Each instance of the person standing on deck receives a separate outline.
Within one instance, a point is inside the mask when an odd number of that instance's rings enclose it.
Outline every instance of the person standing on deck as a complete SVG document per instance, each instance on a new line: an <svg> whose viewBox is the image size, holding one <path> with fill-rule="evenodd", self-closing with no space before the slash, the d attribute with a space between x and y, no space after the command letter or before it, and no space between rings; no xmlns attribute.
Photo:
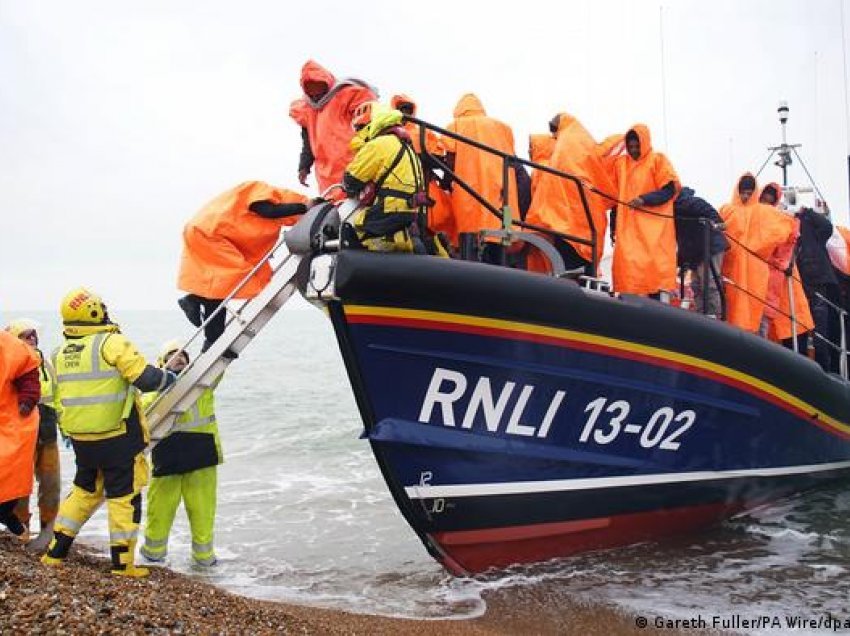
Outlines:
<svg viewBox="0 0 850 636"><path fill-rule="evenodd" d="M377 91L360 79L345 79L337 81L333 74L315 61L309 59L302 67L300 83L305 95L291 103L289 114L301 128L302 144L298 170L298 180L303 185L307 186L307 178L314 166L320 194L334 184L341 183L345 167L353 157L349 144L353 134L351 123L356 109L362 104L378 99Z"/></svg>
<svg viewBox="0 0 850 636"><path fill-rule="evenodd" d="M660 292L676 289L676 240L674 220L674 200L681 188L678 176L666 156L653 150L649 130L644 124L636 124L625 134L626 154L617 157L614 162L614 177L618 198L622 202L617 208L612 274L614 291L659 298Z"/></svg>

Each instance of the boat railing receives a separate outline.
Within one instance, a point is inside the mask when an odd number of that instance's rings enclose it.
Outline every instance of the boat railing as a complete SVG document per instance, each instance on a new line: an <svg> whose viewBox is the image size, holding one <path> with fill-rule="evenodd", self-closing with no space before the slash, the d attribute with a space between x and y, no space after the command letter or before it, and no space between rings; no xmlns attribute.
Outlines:
<svg viewBox="0 0 850 636"><path fill-rule="evenodd" d="M491 214L502 221L502 231L509 237L513 225L557 239L564 240L589 246L592 251L589 275L596 276L598 272L598 253L597 246L600 238L590 211L586 191L590 186L577 176L494 148L465 136L414 117L405 115L404 119L417 125L421 153L429 164L441 170L452 182L460 187ZM577 189L590 233L590 238L572 235L529 223L515 217L510 205L510 175L517 166L524 166L547 173L568 181ZM501 178L501 210L474 189L446 162L444 157L438 157L430 152L426 142L428 130L500 158L502 163ZM425 171L426 185L430 178L429 171Z"/></svg>
<svg viewBox="0 0 850 636"><path fill-rule="evenodd" d="M785 311L763 298L759 297L730 278L725 277L724 281L790 320L792 336L792 347L795 352L799 352L798 336L797 329L798 325L802 326L807 332L811 333L814 340L819 341L838 354L839 358L839 374L844 381L848 380L848 358L846 329L848 312L818 291L811 294L825 304L829 311L835 312L839 326L839 344L834 342L826 335L819 332L814 325L809 325L799 319L795 311L794 288L794 282L798 282L802 287L803 281L795 275L793 270L794 259L788 267L783 269L751 250L743 243L727 233L726 237L744 250L752 257L764 262L771 269L781 272L785 278L789 300L789 313Z"/></svg>
<svg viewBox="0 0 850 636"><path fill-rule="evenodd" d="M638 212L675 220L674 216L627 203L572 174L498 150L475 140L406 114L404 119L417 125L420 151L426 162L440 170L490 213L501 220L503 234L509 236L514 225L554 238L590 246L592 250L591 268L584 284L587 288L602 289L594 282L598 280L598 256L597 245L599 238L590 210L587 197L588 192L604 198L614 206L627 207ZM510 206L510 173L515 167L522 165L567 180L578 190L591 238L571 235L515 219ZM486 199L457 174L444 158L436 156L428 149L427 130L500 158L502 162L501 210ZM800 322L794 309L793 279L803 283L793 275L792 267L782 270L788 290L790 313L784 311L717 272L708 257L703 259L702 292L705 299L708 295L710 281L714 282L719 295L721 306L721 319L726 320L727 304L723 282L729 283L791 320L793 349L798 352L797 329ZM848 316L846 311L818 292L812 294L825 303L829 310L837 313L840 330L840 345L834 342L812 326L803 324L816 340L822 342L839 354L839 374L846 381L848 377L848 364L846 327ZM752 256L764 262L772 269L781 269L755 253L724 231L723 226L708 219L682 219L678 221L702 223L705 255L710 255L711 232L723 231L727 238L740 246ZM430 170L425 170L426 185L430 177ZM703 302L703 314L708 312L707 303ZM484 231L480 236L496 233Z"/></svg>

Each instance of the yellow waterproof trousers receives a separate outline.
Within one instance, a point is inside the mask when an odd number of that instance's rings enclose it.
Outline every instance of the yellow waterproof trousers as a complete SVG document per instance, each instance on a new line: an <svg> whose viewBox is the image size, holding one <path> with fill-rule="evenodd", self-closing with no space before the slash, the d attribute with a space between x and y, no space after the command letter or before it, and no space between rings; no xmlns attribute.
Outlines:
<svg viewBox="0 0 850 636"><path fill-rule="evenodd" d="M213 565L216 561L213 542L217 497L217 466L212 466L185 473L152 478L148 493L147 514L145 530L145 541L140 552L149 559L156 561L164 559L167 553L168 539L177 509L182 499L189 521L192 538L192 554L195 561L201 565Z"/></svg>
<svg viewBox="0 0 850 636"><path fill-rule="evenodd" d="M143 453L139 453L126 464L111 467L95 468L78 466L70 494L61 504L54 526L55 535L46 554L52 559L62 559L66 557L74 539L84 525L105 499L107 504L111 554L114 572L133 568L135 548L142 511L141 491L148 481L148 465Z"/></svg>

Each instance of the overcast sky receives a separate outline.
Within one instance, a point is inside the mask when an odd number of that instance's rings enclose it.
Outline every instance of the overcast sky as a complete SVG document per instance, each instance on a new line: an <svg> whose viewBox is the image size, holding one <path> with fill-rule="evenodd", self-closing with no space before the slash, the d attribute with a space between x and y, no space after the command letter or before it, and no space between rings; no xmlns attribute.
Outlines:
<svg viewBox="0 0 850 636"><path fill-rule="evenodd" d="M651 127L655 148L668 154L682 180L718 206L726 201L738 174L758 168L781 136L775 109L782 98L790 103L789 141L803 143L802 154L840 223L847 224L848 113L840 0L734 0L538 2L287 2L260 0L187 2L147 0L143 2L0 0L0 267L0 318L10 318L12 310L55 308L67 289L82 284L99 291L114 308L174 308L182 226L206 201L243 180L256 179L295 189L300 133L287 114L290 101L299 96L299 67L312 57L340 76L358 76L378 86L383 98L402 91L418 99L422 117L444 126L462 93L477 92L489 113L513 126L519 154L526 156L528 134L545 131L548 119L559 110L574 113L598 139L642 121ZM806 180L795 164L792 181ZM765 175L779 181L778 168Z"/></svg>

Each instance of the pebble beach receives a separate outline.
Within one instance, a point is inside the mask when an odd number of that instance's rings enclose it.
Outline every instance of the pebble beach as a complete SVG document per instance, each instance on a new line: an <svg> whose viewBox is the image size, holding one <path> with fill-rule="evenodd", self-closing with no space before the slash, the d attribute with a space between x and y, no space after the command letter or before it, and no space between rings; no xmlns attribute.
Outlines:
<svg viewBox="0 0 850 636"><path fill-rule="evenodd" d="M529 614L507 599L497 598L488 600L488 609L483 617L466 620L408 620L251 599L235 595L188 576L160 568L153 568L149 579L131 580L109 575L109 561L83 546L76 546L67 563L60 567L43 566L36 555L5 535L0 537L0 634L344 634L395 634L463 636L506 634L659 634L652 629L638 630L634 625L634 618L606 606L575 605L544 614Z"/></svg>

